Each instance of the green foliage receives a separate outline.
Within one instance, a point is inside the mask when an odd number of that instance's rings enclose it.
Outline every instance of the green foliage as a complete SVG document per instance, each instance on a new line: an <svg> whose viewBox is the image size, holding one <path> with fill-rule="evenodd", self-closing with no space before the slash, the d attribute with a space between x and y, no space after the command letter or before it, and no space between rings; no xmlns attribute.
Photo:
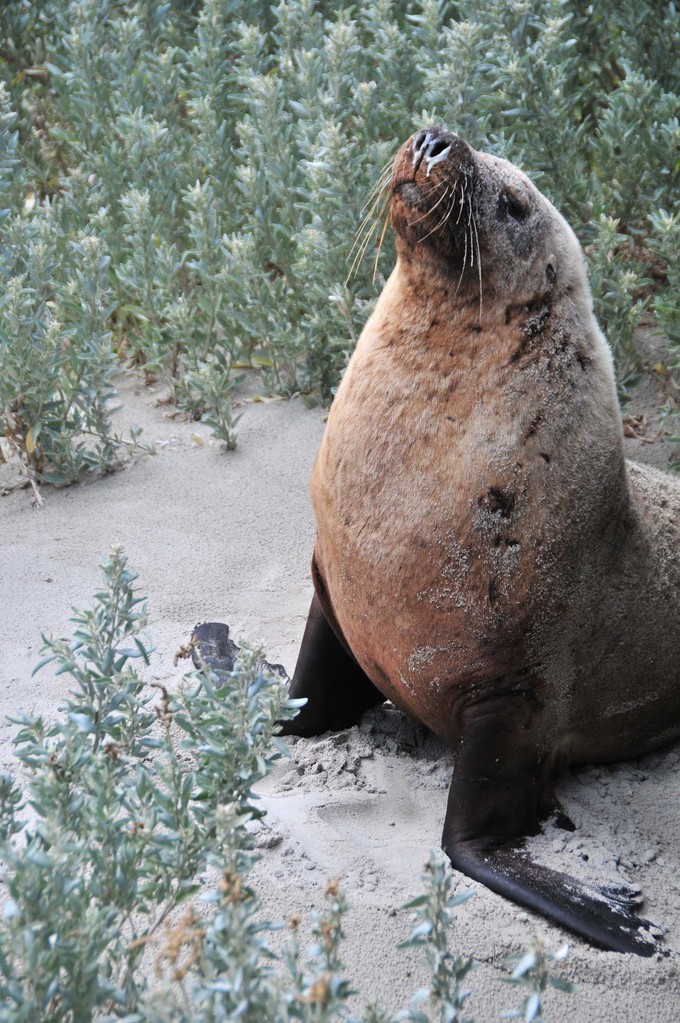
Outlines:
<svg viewBox="0 0 680 1023"><path fill-rule="evenodd" d="M116 367L108 324L110 316L109 261L100 236L83 234L68 239L58 222L54 206L46 201L29 221L20 216L11 220L6 232L5 267L7 272L5 294L0 303L0 428L39 499L37 484L42 481L64 486L90 473L110 471L115 465L122 439L114 435L110 422L111 400L115 393L112 380Z"/></svg>
<svg viewBox="0 0 680 1023"><path fill-rule="evenodd" d="M471 897L472 893L450 896L451 872L448 864L442 857L431 854L424 873L425 892L408 904L407 908L416 908L420 921L403 947L424 946L431 979L429 987L417 993L408 1012L402 1017L412 1023L430 1023L421 1004L427 1000L443 1023L471 1023L460 1014L470 993L461 989L460 985L473 965L472 959L452 956L448 949L448 932L453 916L451 911Z"/></svg>
<svg viewBox="0 0 680 1023"><path fill-rule="evenodd" d="M674 2L657 9L632 2L593 5L582 0L497 0L481 5L468 0L380 0L361 6L300 0L276 4L235 0L105 0L52 0L40 5L23 0L0 12L0 172L1 245L6 250L19 217L28 236L50 200L50 242L59 266L72 264L71 241L96 234L111 261L103 271L110 291L98 337L110 332L118 354L143 367L148 379L167 378L174 394L192 414L207 413L229 448L235 443L228 382L243 365L260 369L264 388L282 394L302 393L309 402L328 402L394 256L389 231L382 247L384 207L366 202L398 143L417 127L436 118L479 146L520 162L563 211L586 247L598 315L613 347L621 386L626 388L638 368L632 333L648 307L663 330L676 331L673 290L678 258L659 219L664 209L672 222L680 182L677 56L680 18ZM47 316L26 301L24 329L43 347ZM2 376L24 357L5 347L0 354ZM649 287L651 250L665 265ZM25 272L2 261L3 283ZM76 460L69 479L94 468ZM100 401L99 427L105 430L106 402Z"/></svg>
<svg viewBox="0 0 680 1023"><path fill-rule="evenodd" d="M597 124L595 173L602 189L601 203L607 202L607 213L620 220L627 234L646 236L648 215L671 197L680 181L678 153L680 146L680 126L677 94L661 90L658 83L647 78L639 72L626 68L625 76L608 97L608 106L602 113Z"/></svg>
<svg viewBox="0 0 680 1023"><path fill-rule="evenodd" d="M233 450L236 445L235 427L242 414L235 415L232 408L231 397L235 383L239 382L241 378L230 376L228 369L216 361L203 363L198 369L188 371L176 388L178 405L190 413L193 419L199 419L212 428L214 436L225 444L228 450Z"/></svg>
<svg viewBox="0 0 680 1023"><path fill-rule="evenodd" d="M6 215L7 211L3 205L12 201L16 178L14 173L18 162L16 153L18 138L18 133L16 129L17 113L11 109L10 99L5 82L0 81L0 216Z"/></svg>
<svg viewBox="0 0 680 1023"><path fill-rule="evenodd" d="M624 391L639 378L634 340L634 331L647 301L639 297L642 286L651 283L643 276L644 268L632 258L625 235L619 231L619 221L603 214L593 225L594 237L588 248L591 282L594 295L594 308L599 321L607 324L607 337L616 353L620 389Z"/></svg>
<svg viewBox="0 0 680 1023"><path fill-rule="evenodd" d="M312 947L303 951L298 936L300 917L289 920L292 933L278 957L268 947L267 935L278 925L262 918L260 903L248 875L256 859L250 823L262 815L251 791L286 747L272 735L278 722L294 716L301 701L290 701L280 680L263 673L261 653L245 648L233 674L217 676L207 669L190 673L176 696L157 684L146 685L136 666L147 665L152 648L143 633L148 612L122 551L116 549L103 567L105 580L90 609L74 612L71 639L45 639L44 661L70 680L70 691L54 720L23 712L11 719L20 727L14 741L24 789L7 772L0 774L0 852L5 893L0 929L0 1022L8 1023L87 1023L91 1020L126 1023L212 1023L219 1020L327 1022L350 1019L347 1000L354 994L341 962L346 899L336 880L327 883L325 910L312 918ZM467 896L450 896L450 868L439 858L431 857L424 876L425 892L411 903L419 920L407 944L423 947L431 976L430 985L391 1021L463 1023L460 1010L467 996L459 987L472 961L451 956L446 942L453 911ZM522 972L536 991L544 990L546 958L533 953L532 965ZM367 1007L363 1020L387 1023L385 1014L375 1006Z"/></svg>
<svg viewBox="0 0 680 1023"><path fill-rule="evenodd" d="M650 242L650 247L661 258L667 279L667 287L658 293L654 301L655 316L662 331L669 339L676 367L680 367L680 260L678 256L680 249L680 210L672 215L662 209L650 217L653 233Z"/></svg>
<svg viewBox="0 0 680 1023"><path fill-rule="evenodd" d="M268 749L274 722L295 712L282 689L260 674L255 653L247 654L238 675L226 681L195 673L188 689L172 701L162 688L157 706L150 706L154 693L142 681L130 662L148 662L150 648L139 632L146 622L146 604L136 593L124 556L116 550L104 568L105 584L90 610L75 613L73 640L46 640L44 664L54 662L57 674L68 674L73 686L56 722L24 714L14 719L21 727L16 739L17 754L30 779L25 797L32 810L28 823L20 818L21 802L8 776L0 778L0 819L3 823L5 879L8 900L0 936L0 1020L89 1020L96 1009L117 1020L136 1006L146 986L140 966L145 949L172 909L196 892L198 875L214 860L241 892L241 875L252 860L245 824L259 813L249 804L251 788L279 752ZM184 768L180 748L201 754L193 769ZM246 933L232 929L224 940L233 951ZM231 904L220 887L218 905ZM220 929L218 912L211 926Z"/></svg>
<svg viewBox="0 0 680 1023"><path fill-rule="evenodd" d="M528 1023L543 1023L541 996L549 985L568 994L575 990L575 986L560 976L552 973L552 964L564 961L569 952L569 946L565 945L553 952L545 950L541 944L537 943L534 948L525 953L511 957L509 961L516 963L511 978L505 978L507 982L528 990L528 992L520 1008L503 1014L506 1019L521 1019Z"/></svg>

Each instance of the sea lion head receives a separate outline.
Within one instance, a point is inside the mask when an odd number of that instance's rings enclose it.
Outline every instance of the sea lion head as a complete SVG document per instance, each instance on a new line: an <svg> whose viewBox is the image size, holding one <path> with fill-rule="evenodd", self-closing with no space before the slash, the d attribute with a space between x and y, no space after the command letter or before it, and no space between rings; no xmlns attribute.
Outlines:
<svg viewBox="0 0 680 1023"><path fill-rule="evenodd" d="M572 294L577 300L589 295L586 272L579 242L561 215L522 171L506 160L477 151L456 134L433 125L414 134L400 149L393 164L391 211L400 259L416 273L420 270L428 280L433 274L451 281L462 302L478 302L483 295L484 307L495 301L516 306L535 303L549 296Z"/></svg>

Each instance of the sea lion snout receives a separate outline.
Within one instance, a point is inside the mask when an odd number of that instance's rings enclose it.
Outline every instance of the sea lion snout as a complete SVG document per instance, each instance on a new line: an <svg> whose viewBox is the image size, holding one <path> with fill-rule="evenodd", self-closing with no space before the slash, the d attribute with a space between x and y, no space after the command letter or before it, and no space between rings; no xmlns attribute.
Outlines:
<svg viewBox="0 0 680 1023"><path fill-rule="evenodd" d="M468 209L463 218L463 205L470 200L475 172L476 157L473 148L454 132L433 125L419 131L404 143L395 157L392 172L392 221L398 235L407 239L410 246L428 242L428 248L440 249L442 254L449 258L455 253L463 258Z"/></svg>
<svg viewBox="0 0 680 1023"><path fill-rule="evenodd" d="M426 176L429 177L431 169L436 165L450 159L457 165L468 162L471 155L471 148L459 135L438 126L432 125L418 132L413 138L410 144L412 155L412 163L414 174L418 172L423 162L425 162Z"/></svg>

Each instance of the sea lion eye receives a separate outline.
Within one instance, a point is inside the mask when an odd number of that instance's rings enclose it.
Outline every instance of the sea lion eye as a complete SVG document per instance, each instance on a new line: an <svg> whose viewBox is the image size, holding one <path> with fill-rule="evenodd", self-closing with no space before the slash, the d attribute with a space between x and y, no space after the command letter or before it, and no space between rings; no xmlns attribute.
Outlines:
<svg viewBox="0 0 680 1023"><path fill-rule="evenodd" d="M526 220L530 213L530 209L526 202L512 192L506 191L500 194L499 199L499 212L505 216L509 216L519 222Z"/></svg>

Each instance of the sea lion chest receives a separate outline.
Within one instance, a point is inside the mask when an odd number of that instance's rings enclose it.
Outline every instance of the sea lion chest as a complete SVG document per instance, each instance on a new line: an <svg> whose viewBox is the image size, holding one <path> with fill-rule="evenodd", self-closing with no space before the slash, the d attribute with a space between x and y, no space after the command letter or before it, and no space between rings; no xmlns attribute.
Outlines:
<svg viewBox="0 0 680 1023"><path fill-rule="evenodd" d="M516 432L527 415L522 396L506 377L503 358L494 359L494 343L487 344L484 373L477 372L473 357L446 347L384 343L370 334L360 342L334 402L312 476L312 498L317 521L316 563L333 613L357 661L386 696L442 734L444 717L448 739L453 706L462 693L480 687L503 672L505 658L509 671L522 660L519 639L530 601L526 585L532 574L523 563L522 531L526 528L526 469L515 457Z"/></svg>

